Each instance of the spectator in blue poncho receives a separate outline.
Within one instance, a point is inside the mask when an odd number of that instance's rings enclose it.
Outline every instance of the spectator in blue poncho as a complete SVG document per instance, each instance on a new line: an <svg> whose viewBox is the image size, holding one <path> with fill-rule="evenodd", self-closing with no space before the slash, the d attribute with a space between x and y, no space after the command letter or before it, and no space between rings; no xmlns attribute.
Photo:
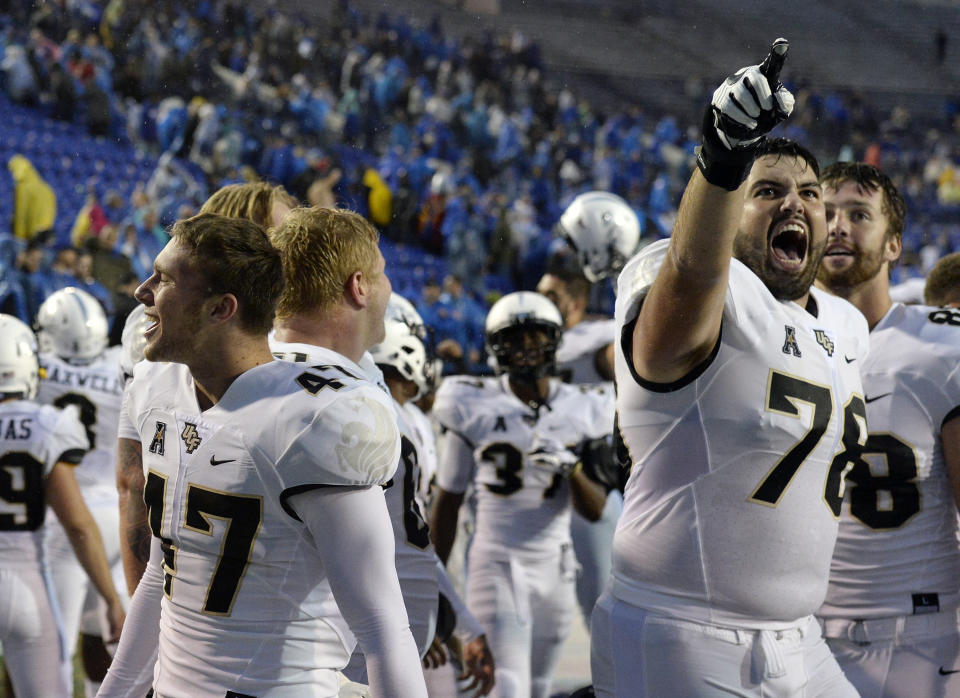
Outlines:
<svg viewBox="0 0 960 698"><path fill-rule="evenodd" d="M4 57L0 66L5 75L7 92L13 101L29 105L36 104L38 96L38 85L36 76L23 47L16 44L6 46Z"/></svg>

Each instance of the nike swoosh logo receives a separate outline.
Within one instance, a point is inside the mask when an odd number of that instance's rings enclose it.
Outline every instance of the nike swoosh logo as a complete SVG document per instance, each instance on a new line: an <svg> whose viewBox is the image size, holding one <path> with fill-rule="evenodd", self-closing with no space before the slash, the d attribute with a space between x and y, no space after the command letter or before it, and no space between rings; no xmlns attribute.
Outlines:
<svg viewBox="0 0 960 698"><path fill-rule="evenodd" d="M942 667L940 667L939 670L939 674L944 676L956 673L960 673L960 669L956 670L946 670Z"/></svg>
<svg viewBox="0 0 960 698"><path fill-rule="evenodd" d="M852 363L856 361L856 357L852 358L848 358L845 354L844 357L844 358L847 364L848 364Z"/></svg>
<svg viewBox="0 0 960 698"><path fill-rule="evenodd" d="M210 459L210 465L215 466L226 463L235 461L235 459L228 459L218 460L212 455Z"/></svg>
<svg viewBox="0 0 960 698"><path fill-rule="evenodd" d="M865 397L865 403L869 404L870 403L877 400L890 395L893 394L889 392L871 397Z"/></svg>

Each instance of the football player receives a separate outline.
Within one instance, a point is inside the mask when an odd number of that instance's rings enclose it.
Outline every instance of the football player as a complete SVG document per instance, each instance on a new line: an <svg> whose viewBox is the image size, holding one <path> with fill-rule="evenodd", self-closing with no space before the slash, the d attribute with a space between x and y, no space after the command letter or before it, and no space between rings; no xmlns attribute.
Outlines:
<svg viewBox="0 0 960 698"><path fill-rule="evenodd" d="M564 329L556 357L559 376L572 384L590 384L603 383L613 392L614 322L612 318L592 317L587 315L591 284L583 274L562 264L563 257L558 257L554 266L540 280L536 290L552 301L561 313ZM591 523L574 511L571 521L571 535L575 553L581 568L577 578L577 599L585 621L588 625L593 608L609 576L613 534L622 506L621 492L611 487L601 520ZM590 222L609 219L635 221L637 217L625 202L619 203L612 197L595 197L580 205L582 222L572 226L582 233ZM627 210L618 215L596 211L598 207ZM611 449L608 469L615 469Z"/></svg>
<svg viewBox="0 0 960 698"><path fill-rule="evenodd" d="M441 581L450 591L449 583L438 578L438 563L417 497L420 479L419 460L424 443L404 417L403 405L418 397L424 384L426 351L421 338L425 333L423 321L410 302L392 292L385 312L384 339L372 349L358 355L348 347L350 333L344 328L334 334L322 336L302 331L303 326L328 326L323 320L326 315L344 316L346 302L342 299L326 308L317 307L288 314L281 310L271 344L274 355L282 360L313 364L339 364L379 385L393 398L401 436L401 455L397 473L384 491L394 533L395 562L406 611L419 652L423 657L433 642L438 619L438 601ZM333 247L334 232L321 236L318 226L303 223L305 214L296 211L289 226L283 226L273 234L275 244L283 251L293 249L301 243L304 236L313 234L318 242L312 247L318 252ZM479 648L470 646L481 658L490 657L481 631L466 613L456 616L469 642L478 642ZM350 680L366 682L363 653L356 651L344 673ZM356 235L352 246L360 249L369 242L369 231L363 235L345 226L338 231L344 240L351 233ZM492 677L492 664L482 672L478 682L488 693ZM332 254L325 254L329 264L350 264L350 255L343 255L338 262ZM459 598L447 591L447 597L458 603ZM297 289L296 282L291 282L288 293ZM336 350L342 348L351 355L345 355ZM358 220L354 225L366 227Z"/></svg>
<svg viewBox="0 0 960 698"><path fill-rule="evenodd" d="M777 79L787 43L779 39L765 62L740 70L717 89L705 113L702 147L679 209L672 238L649 245L626 264L619 277L616 307L616 375L619 448L633 463L616 532L611 580L594 608L591 637L592 675L597 696L627 698L670 695L809 696L856 696L822 638L814 613L824 598L841 501L843 475L865 437L864 406L858 368L866 355L867 329L861 314L847 302L812 287L826 241L826 223L816 160L805 148L784 139L767 140L764 135L792 110L793 98Z"/></svg>
<svg viewBox="0 0 960 698"><path fill-rule="evenodd" d="M817 282L855 305L864 315L870 328L870 354L860 366L870 436L847 476L838 538L832 561L827 596L819 612L827 640L850 682L865 696L960 695L960 530L957 513L960 502L960 310L896 303L890 299L890 270L900 256L906 211L905 203L889 178L871 164L836 163L821 173L829 237Z"/></svg>
<svg viewBox="0 0 960 698"><path fill-rule="evenodd" d="M121 528L122 526L121 553L128 591L133 593L146 567L149 554L151 536L142 496L145 483L143 474L139 440L119 438L117 449L117 487L119 494ZM280 185L273 185L263 182L246 182L226 185L215 191L203 205L200 212L250 220L265 228L278 225L298 202ZM132 377L132 365L142 359L143 331L138 322L125 323L123 340L124 379L127 383Z"/></svg>
<svg viewBox="0 0 960 698"><path fill-rule="evenodd" d="M396 403L400 428L405 448L399 468L403 468L403 487L386 493L395 531L403 534L398 541L397 568L412 628L417 617L409 597L415 597L406 581L412 567L410 554L401 555L400 547L411 548L416 556L428 552L427 558L433 565L433 579L440 589L440 617L436 619L437 629L442 636L434 640L433 657L439 652L442 663L443 643L452 649L456 663L462 668L461 679L468 679L476 695L488 695L493 685L494 673L493 660L482 628L462 602L434 551L426 524L423 520L419 492L423 472L419 466L424 454L434 449L432 431L424 431L407 410L428 390L428 372L432 368L424 342L426 328L412 306L391 312L395 297L400 304L406 300L394 294L388 307L387 317L397 317L401 320L387 320L385 340L371 349L371 355L383 373L385 381ZM426 602L436 616L438 603L427 598ZM425 661L425 668L437 667Z"/></svg>
<svg viewBox="0 0 960 698"><path fill-rule="evenodd" d="M393 560L392 533L380 485L393 475L401 448L391 404L379 389L339 366L308 366L274 361L266 338L285 282L281 256L258 225L242 220L204 214L174 224L171 240L155 261L154 273L135 293L147 309L145 359L134 370L119 435L140 440L146 483L144 492L153 539L150 561L130 605L135 631L124 635L100 696L131 695L159 626L159 656L151 684L158 695L337 696L337 670L345 665L357 637L364 650L373 693L425 697L422 674L403 608ZM381 256L369 255L363 268L338 285L357 307L384 309L390 291ZM359 342L380 340L374 309ZM354 565L358 556L365 561L362 572Z"/></svg>
<svg viewBox="0 0 960 698"><path fill-rule="evenodd" d="M56 619L56 602L49 590L42 546L47 504L53 509L81 567L105 603L106 640L116 642L124 619L123 605L113 583L98 526L84 502L74 471L88 447L88 436L74 405L61 409L33 402L37 390L39 368L34 333L21 321L9 315L0 315L0 632L6 669L17 696L46 696L64 698L72 695L72 682L60 668L64 659Z"/></svg>
<svg viewBox="0 0 960 698"><path fill-rule="evenodd" d="M118 509L121 558L128 595L132 596L145 570L149 555L152 535L147 520L146 506L143 497L145 478L143 471L140 442L134 438L124 438L118 434L117 445L116 486L118 494ZM127 316L121 337L121 350L119 360L120 375L123 386L123 405L137 363L143 360L143 351L146 341L144 334L149 323L145 313L146 307L139 303ZM121 416L125 412L121 406Z"/></svg>
<svg viewBox="0 0 960 698"><path fill-rule="evenodd" d="M927 305L936 306L948 306L960 309L960 251L944 256L931 269L927 277L924 290L924 299Z"/></svg>
<svg viewBox="0 0 960 698"><path fill-rule="evenodd" d="M431 513L431 528L440 558L446 561L455 537L459 509L468 484L474 480L477 492L476 530L469 549L466 582L468 607L484 627L496 662L496 697L547 697L552 675L573 617L576 565L570 543L570 504L591 521L600 518L605 500L604 491L580 471L578 449L582 442L608 435L613 421L613 394L602 386L571 386L551 376L563 324L558 310L546 297L530 291L504 295L489 311L485 325L487 348L502 375L489 378L449 377L439 387L433 413L443 430L436 493Z"/></svg>
<svg viewBox="0 0 960 698"><path fill-rule="evenodd" d="M383 345L371 351L379 352L377 362L391 363L397 370L392 379L400 390L416 396L400 405L401 419L409 429L411 441L416 445L417 463L419 471L416 498L422 512L429 512L437 467L436 426L429 415L442 373L442 360L427 351L428 329L414 307L400 295L393 294L387 310L388 328L391 317L405 324L410 330L408 340L393 345L393 351L383 351ZM430 698L445 698L460 695L486 695L493 686L494 662L482 628L467 608L461 598L462 581L433 553L437 566L441 598L441 609L448 609L447 617L441 612L438 618L438 634L450 635L439 647L436 639L424 659L425 677ZM405 360L411 353L419 358L412 364ZM420 352L410 345L423 345L422 360ZM446 662L447 649L453 662ZM391 383L391 394L396 390Z"/></svg>
<svg viewBox="0 0 960 698"><path fill-rule="evenodd" d="M120 557L118 503L115 475L117 429L122 392L119 370L119 347L108 348L108 321L102 306L93 296L80 289L68 287L50 295L39 308L37 320L42 375L37 396L37 402L57 406L76 405L86 430L90 447L75 471L84 500L97 522L117 588L124 588L123 569ZM87 697L92 698L106 673L110 659L102 640L102 601L73 552L68 536L55 517L51 517L46 529L45 548L60 612L61 627L69 650L61 668L71 685L74 671L72 657L79 630Z"/></svg>

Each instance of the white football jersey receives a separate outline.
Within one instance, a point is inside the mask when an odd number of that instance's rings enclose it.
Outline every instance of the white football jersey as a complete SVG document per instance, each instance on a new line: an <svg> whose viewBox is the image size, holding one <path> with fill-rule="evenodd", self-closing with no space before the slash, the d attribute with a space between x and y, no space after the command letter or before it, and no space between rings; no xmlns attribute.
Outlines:
<svg viewBox="0 0 960 698"><path fill-rule="evenodd" d="M122 382L119 376L119 359L121 347L109 348L89 364L72 364L52 354L40 353L39 359L42 370L36 401L60 407L71 404L76 405L88 436L90 447L76 471L77 483L84 489L99 486L115 491L117 427L122 395Z"/></svg>
<svg viewBox="0 0 960 698"><path fill-rule="evenodd" d="M598 438L610 433L614 414L614 395L605 386L575 386L551 379L548 400L537 409L520 400L510 388L507 375L483 378L453 377L445 379L437 392L433 414L449 438L462 438L472 449L473 463L455 463L441 458L437 484L449 492L462 493L474 480L477 500L476 527L472 547L489 547L493 556L499 551L534 553L556 552L560 545L570 541L570 505L569 484L566 479L530 462L528 456L537 435L574 448L585 438Z"/></svg>
<svg viewBox="0 0 960 698"><path fill-rule="evenodd" d="M437 467L437 455L436 436L432 420L412 401L408 401L403 407L404 415L411 431L418 455L420 471L417 495L421 508L425 509L430 500L431 485L436 477Z"/></svg>
<svg viewBox="0 0 960 698"><path fill-rule="evenodd" d="M632 327L647 289L653 281L667 249L667 240L648 246L628 263L620 276L616 310L618 337L616 356L618 436L633 466L614 542L613 594L627 603L691 620L761 627L761 623L788 623L817 611L824 597L841 504L843 477L852 451L867 438L859 370L868 351L867 321L851 304L813 288L807 310L796 303L777 301L755 274L737 260L732 259L719 343L709 358L686 378L669 385L648 383L638 376L624 354L632 351Z"/></svg>
<svg viewBox="0 0 960 698"><path fill-rule="evenodd" d="M575 384L608 382L596 369L596 352L615 341L615 320L611 318L598 318L585 320L570 328L564 330L556 354L557 368L564 381Z"/></svg>
<svg viewBox="0 0 960 698"><path fill-rule="evenodd" d="M960 310L896 304L870 332L870 353L861 370L870 432L861 461L857 460L847 476L843 508L826 601L819 615L855 619L897 616L951 609L960 606L960 549L957 510L945 465L940 436L941 426L948 417L956 418L960 409Z"/></svg>
<svg viewBox="0 0 960 698"><path fill-rule="evenodd" d="M336 605L310 533L287 504L287 497L319 487L382 485L392 477L400 455L400 441L390 400L380 389L336 366L322 368L276 361L249 370L238 377L215 406L200 412L191 375L184 365L140 362L127 392L127 407L141 440L149 525L164 546L164 593L158 661L154 686L161 695L220 695L234 677L244 676L244 687L256 694L281 687L304 687L329 681L329 671L344 666L355 643ZM360 451L355 446L359 438L367 445Z"/></svg>
<svg viewBox="0 0 960 698"><path fill-rule="evenodd" d="M87 436L74 408L59 409L25 400L13 400L0 403L0 568L35 568L41 564L42 527L46 516L45 480L57 462L79 463L87 447Z"/></svg>
<svg viewBox="0 0 960 698"><path fill-rule="evenodd" d="M390 393L382 373L369 352L365 352L359 362L354 362L347 357L331 349L303 343L281 342L275 339L271 335L269 341L271 351L276 358L285 361L299 363L307 362L328 364L340 366L354 373L358 371L363 377L379 386L385 392Z"/></svg>
<svg viewBox="0 0 960 698"><path fill-rule="evenodd" d="M271 341L271 350L279 359L311 365L320 364L345 366L346 370L359 372L357 375L380 385L394 409L401 436L401 453L396 475L388 482L384 493L394 533L396 567L401 589L411 625L419 650L424 653L435 626L439 588L437 580L436 558L425 519L417 499L417 489L420 479L418 441L402 407L392 399L381 372L367 352L359 364L330 349L307 344L286 343Z"/></svg>

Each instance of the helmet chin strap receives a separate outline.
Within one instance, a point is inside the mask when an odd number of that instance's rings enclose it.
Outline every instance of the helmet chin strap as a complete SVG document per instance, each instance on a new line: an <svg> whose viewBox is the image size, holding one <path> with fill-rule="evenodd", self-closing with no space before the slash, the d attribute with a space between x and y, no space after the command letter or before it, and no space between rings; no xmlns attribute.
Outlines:
<svg viewBox="0 0 960 698"><path fill-rule="evenodd" d="M549 365L540 365L533 367L525 367L511 368L507 374L511 387L515 394L533 410L538 417L541 406L550 409L548 402L549 389L547 395L541 396L540 391L539 381L550 374Z"/></svg>
<svg viewBox="0 0 960 698"><path fill-rule="evenodd" d="M508 370L508 374L511 380L515 382L535 385L539 379L547 375L548 373L546 365L541 364L534 366L528 366L512 367Z"/></svg>

